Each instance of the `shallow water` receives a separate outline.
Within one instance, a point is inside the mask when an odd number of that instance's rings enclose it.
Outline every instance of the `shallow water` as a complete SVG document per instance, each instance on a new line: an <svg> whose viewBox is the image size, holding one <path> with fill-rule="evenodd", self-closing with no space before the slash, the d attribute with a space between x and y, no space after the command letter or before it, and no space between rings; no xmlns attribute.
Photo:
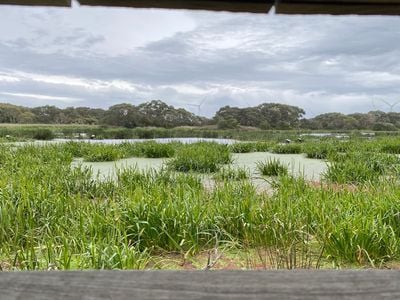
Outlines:
<svg viewBox="0 0 400 300"><path fill-rule="evenodd" d="M265 184L265 180L258 174L256 164L259 161L264 161L268 159L279 159L283 164L288 165L289 172L296 176L304 176L305 179L317 181L320 179L321 175L327 168L326 162L322 160L304 158L306 157L301 154L275 154L267 152L256 152L254 153L242 153L233 155L233 162L231 166L234 168L245 168L249 170L252 181L257 184ZM81 160L75 160L73 165L77 165L80 164L85 167L91 167L95 175L99 174L100 178L110 177L115 178L116 170L135 166L140 170L146 170L153 169L157 170L161 169L164 164L168 159L134 158L123 159L113 162L84 162Z"/></svg>
<svg viewBox="0 0 400 300"><path fill-rule="evenodd" d="M314 159L310 159L306 158L304 154L277 154L266 152L257 152L253 153L233 154L234 161L232 166L237 167L248 168L253 176L251 177L257 176L257 169L256 164L260 161L264 161L270 159L279 159L283 164L287 165L290 173L296 176L304 176L305 179L310 180L319 180L322 173L326 171L327 166L325 160Z"/></svg>
<svg viewBox="0 0 400 300"><path fill-rule="evenodd" d="M134 157L132 158L122 159L117 161L111 162L85 162L81 159L77 159L73 161L72 166L76 166L80 165L83 167L89 167L93 170L93 174L96 176L98 175L100 179L110 178L115 178L117 170L132 167L136 167L140 170L148 170L152 169L157 170L161 169L167 159L155 158L138 158Z"/></svg>

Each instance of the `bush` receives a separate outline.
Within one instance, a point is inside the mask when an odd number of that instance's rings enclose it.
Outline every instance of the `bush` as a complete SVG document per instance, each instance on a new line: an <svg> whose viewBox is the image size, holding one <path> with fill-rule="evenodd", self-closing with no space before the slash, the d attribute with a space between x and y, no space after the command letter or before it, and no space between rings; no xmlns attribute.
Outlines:
<svg viewBox="0 0 400 300"><path fill-rule="evenodd" d="M239 127L239 123L236 119L232 117L227 117L229 118L220 118L217 123L217 128L220 129L235 129Z"/></svg>

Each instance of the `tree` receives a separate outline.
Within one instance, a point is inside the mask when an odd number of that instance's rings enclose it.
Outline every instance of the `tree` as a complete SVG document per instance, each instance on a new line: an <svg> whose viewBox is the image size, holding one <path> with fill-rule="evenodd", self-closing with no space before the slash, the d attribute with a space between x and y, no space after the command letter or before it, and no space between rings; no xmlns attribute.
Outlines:
<svg viewBox="0 0 400 300"><path fill-rule="evenodd" d="M141 122L141 116L137 108L131 104L123 103L124 104L119 104L111 106L105 113L101 123L114 126L120 126L128 128L133 128L138 126Z"/></svg>
<svg viewBox="0 0 400 300"><path fill-rule="evenodd" d="M299 124L300 118L305 114L304 110L295 106L275 103L264 103L255 107L241 108L226 106L222 107L215 115L214 119L217 123L222 118L224 119L231 118L235 119L241 126L265 127L267 123L269 128L285 129L296 128Z"/></svg>
<svg viewBox="0 0 400 300"><path fill-rule="evenodd" d="M217 125L218 129L234 129L238 127L239 126L239 122L234 118L229 116L225 118L222 118L222 117L218 120Z"/></svg>

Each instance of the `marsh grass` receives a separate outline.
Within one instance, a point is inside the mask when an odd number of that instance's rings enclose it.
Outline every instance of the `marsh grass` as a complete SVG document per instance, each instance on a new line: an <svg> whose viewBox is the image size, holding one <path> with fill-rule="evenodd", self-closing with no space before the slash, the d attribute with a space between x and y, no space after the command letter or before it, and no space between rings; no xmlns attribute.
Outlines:
<svg viewBox="0 0 400 300"><path fill-rule="evenodd" d="M177 152L174 158L168 162L168 166L175 171L185 172L214 173L220 169L223 165L232 163L231 151L230 153L228 146L215 143L202 142L200 143L190 144L182 146Z"/></svg>
<svg viewBox="0 0 400 300"><path fill-rule="evenodd" d="M398 157L391 155L379 153L361 152L350 152L352 153L340 154L335 154L330 157L330 162L327 170L323 176L325 180L332 182L348 184L354 184L368 182L377 182L384 176L398 176L398 171L400 164L400 160Z"/></svg>
<svg viewBox="0 0 400 300"><path fill-rule="evenodd" d="M252 142L239 142L229 145L229 150L234 153L246 153L255 152L256 148L256 143Z"/></svg>
<svg viewBox="0 0 400 300"><path fill-rule="evenodd" d="M328 143L324 142L326 143L305 143L302 149L304 153L305 153L307 158L316 159L327 159L331 152L336 152L332 143Z"/></svg>
<svg viewBox="0 0 400 300"><path fill-rule="evenodd" d="M172 143L158 143L154 141L147 141L149 142L126 143L119 146L125 151L125 156L130 157L135 157L156 158L169 158L174 156L175 152L181 145L181 143L174 142Z"/></svg>
<svg viewBox="0 0 400 300"><path fill-rule="evenodd" d="M274 159L269 159L265 161L260 161L256 163L257 168L261 175L266 176L274 176L287 175L288 173L288 166L281 163L279 159L272 158Z"/></svg>
<svg viewBox="0 0 400 300"><path fill-rule="evenodd" d="M274 153L279 154L298 154L302 153L303 149L301 144L291 143L289 144L277 144L270 150Z"/></svg>
<svg viewBox="0 0 400 300"><path fill-rule="evenodd" d="M238 168L226 167L228 168L223 168L218 172L214 174L213 178L218 181L235 180L242 180L249 179L250 177L250 172L248 169L244 168Z"/></svg>
<svg viewBox="0 0 400 300"><path fill-rule="evenodd" d="M125 157L124 153L120 148L113 145L97 144L93 145L90 145L85 151L83 155L84 160L90 162L116 161L117 160Z"/></svg>
<svg viewBox="0 0 400 300"><path fill-rule="evenodd" d="M400 205L398 199L400 192L396 168L396 156L369 152L336 154L328 159L333 164L363 164L359 172L368 174L361 177L349 176L351 168L337 175L341 184L328 182L320 185L311 184L304 179L281 174L276 179L273 193L260 193L249 180L232 180L230 175L222 178L215 188L209 190L203 186L201 176L191 166L201 166L200 170L210 170L209 164L185 163L188 159L202 153L200 160L212 159L219 167L230 161L230 152L227 146L203 143L176 147L176 157L183 160L189 172L176 172L173 168L143 171L133 168L118 170L116 179L97 180L90 168L80 166L70 167L74 156L84 154L93 146L72 144L16 147L0 145L0 265L5 270L92 269L142 269L151 267L152 257L165 253L172 253L184 258L218 247L224 248L235 247L238 251L249 254L249 268L315 268L331 266L338 267L380 267L400 259ZM379 142L366 144L366 149L378 149L382 146ZM356 189L340 188L353 181L357 178ZM363 142L357 141L357 148L363 150Z"/></svg>

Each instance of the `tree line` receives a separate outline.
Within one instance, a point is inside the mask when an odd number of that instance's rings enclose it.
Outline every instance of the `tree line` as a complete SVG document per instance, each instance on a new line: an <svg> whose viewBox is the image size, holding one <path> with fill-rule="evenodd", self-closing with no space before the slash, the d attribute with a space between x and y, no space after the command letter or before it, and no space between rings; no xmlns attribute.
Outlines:
<svg viewBox="0 0 400 300"><path fill-rule="evenodd" d="M355 113L351 114L333 113L321 114L312 118L304 118L305 111L297 106L275 103L263 103L257 106L244 108L225 106L219 109L212 118L198 116L182 108L176 108L159 100L154 100L137 105L125 103L114 105L106 109L83 107L74 107L60 108L48 105L32 108L5 103L0 103L0 123L25 124L75 124L119 126L128 128L143 127L158 127L171 128L181 126L199 126L214 125L221 129L233 129L241 126L254 127L262 129L301 129L324 130L344 130L363 129L392 131L400 129L400 113L396 112L371 111L367 113Z"/></svg>

